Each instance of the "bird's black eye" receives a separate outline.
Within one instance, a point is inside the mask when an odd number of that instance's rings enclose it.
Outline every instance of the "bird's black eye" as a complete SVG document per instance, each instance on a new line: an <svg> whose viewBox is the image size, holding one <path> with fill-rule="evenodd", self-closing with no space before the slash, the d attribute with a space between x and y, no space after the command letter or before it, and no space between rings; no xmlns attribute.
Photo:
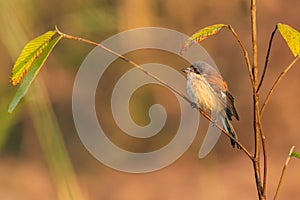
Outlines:
<svg viewBox="0 0 300 200"><path fill-rule="evenodd" d="M194 66L192 65L189 67L192 72L196 72L196 70Z"/></svg>
<svg viewBox="0 0 300 200"><path fill-rule="evenodd" d="M193 69L193 73L194 72L197 74L202 74L202 72L199 68L194 66L193 64L191 67Z"/></svg>

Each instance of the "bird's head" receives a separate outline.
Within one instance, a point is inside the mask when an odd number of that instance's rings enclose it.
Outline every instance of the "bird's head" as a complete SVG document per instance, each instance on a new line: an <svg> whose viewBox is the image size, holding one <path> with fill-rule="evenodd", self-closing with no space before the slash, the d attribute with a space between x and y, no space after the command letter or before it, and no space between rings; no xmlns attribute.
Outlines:
<svg viewBox="0 0 300 200"><path fill-rule="evenodd" d="M211 66L207 63L203 61L198 61L196 62L192 65L186 68L184 68L180 71L187 73L187 74L189 73L193 73L201 75L218 74L219 74L216 69Z"/></svg>

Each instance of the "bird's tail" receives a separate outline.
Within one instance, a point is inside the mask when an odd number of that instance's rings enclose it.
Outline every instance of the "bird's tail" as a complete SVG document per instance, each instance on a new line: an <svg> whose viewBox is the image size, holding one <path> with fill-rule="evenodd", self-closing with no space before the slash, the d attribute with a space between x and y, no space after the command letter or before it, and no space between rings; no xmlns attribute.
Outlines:
<svg viewBox="0 0 300 200"><path fill-rule="evenodd" d="M237 140L238 140L237 134L236 133L230 121L227 116L226 116L222 118L224 128L231 136ZM233 148L234 148L236 144L237 148L240 148L240 146L231 138L230 137L230 141Z"/></svg>

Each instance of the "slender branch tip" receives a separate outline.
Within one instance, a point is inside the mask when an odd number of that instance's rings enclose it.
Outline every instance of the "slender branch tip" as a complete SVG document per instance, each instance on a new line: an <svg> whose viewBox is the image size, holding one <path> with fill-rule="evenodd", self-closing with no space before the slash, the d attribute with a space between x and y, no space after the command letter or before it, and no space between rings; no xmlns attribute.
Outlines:
<svg viewBox="0 0 300 200"><path fill-rule="evenodd" d="M59 30L57 25L55 25L55 31L60 35L63 37L64 37L66 36L67 35Z"/></svg>

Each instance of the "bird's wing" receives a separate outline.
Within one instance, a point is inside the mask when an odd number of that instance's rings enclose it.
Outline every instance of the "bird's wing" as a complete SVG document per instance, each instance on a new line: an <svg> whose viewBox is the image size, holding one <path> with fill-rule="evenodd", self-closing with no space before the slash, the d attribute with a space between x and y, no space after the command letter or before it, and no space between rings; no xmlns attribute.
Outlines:
<svg viewBox="0 0 300 200"><path fill-rule="evenodd" d="M214 72L207 73L202 75L207 83L212 89L212 90L216 96L220 99L220 101L224 103L224 107L226 105L225 100L226 102L226 98L227 84L223 79L219 73L212 71Z"/></svg>
<svg viewBox="0 0 300 200"><path fill-rule="evenodd" d="M232 116L233 116L238 120L239 120L239 116L234 105L234 98L228 90L226 92L227 99L226 104L227 104L226 111L228 117L231 121Z"/></svg>
<svg viewBox="0 0 300 200"><path fill-rule="evenodd" d="M206 81L210 86L216 97L220 100L221 104L223 104L224 107L227 115L230 120L232 119L232 116L236 117L237 120L239 120L239 117L234 105L234 100L233 96L229 93L227 84L220 74L216 71L211 71L211 74L209 74L203 75Z"/></svg>

